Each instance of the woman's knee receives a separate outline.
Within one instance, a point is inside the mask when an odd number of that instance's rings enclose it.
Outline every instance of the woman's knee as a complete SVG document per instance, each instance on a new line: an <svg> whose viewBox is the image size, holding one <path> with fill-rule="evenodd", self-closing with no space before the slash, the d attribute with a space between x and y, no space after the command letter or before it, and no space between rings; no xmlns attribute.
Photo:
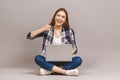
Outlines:
<svg viewBox="0 0 120 80"><path fill-rule="evenodd" d="M82 58L78 56L76 57L75 58L74 56L73 61L79 65L83 64L82 63Z"/></svg>
<svg viewBox="0 0 120 80"><path fill-rule="evenodd" d="M40 63L45 60L45 57L44 57L40 55L36 55L35 57L35 61L37 64Z"/></svg>

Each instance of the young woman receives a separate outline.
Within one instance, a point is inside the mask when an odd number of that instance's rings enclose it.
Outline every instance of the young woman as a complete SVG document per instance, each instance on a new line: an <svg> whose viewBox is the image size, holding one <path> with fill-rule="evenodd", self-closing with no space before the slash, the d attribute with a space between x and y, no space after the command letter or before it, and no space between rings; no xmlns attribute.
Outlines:
<svg viewBox="0 0 120 80"><path fill-rule="evenodd" d="M68 14L65 8L59 8L55 13L52 19L51 23L45 25L45 26L33 31L29 32L27 36L27 39L34 39L34 38L43 36L45 38L43 38L42 55L37 55L35 58L35 62L41 67L40 69L40 73L41 75L50 74L56 72L54 73L58 73L66 75L73 75L77 76L79 73L78 69L76 69L77 67L81 65L82 61L81 57L77 56L72 58L72 61L70 62L60 62L62 63L49 62L45 60L45 56L46 46L48 44L54 44L58 45L65 44L72 44L73 50L72 49L72 54L76 54L77 52L77 48L75 40L75 34L72 28L71 29L69 25Z"/></svg>

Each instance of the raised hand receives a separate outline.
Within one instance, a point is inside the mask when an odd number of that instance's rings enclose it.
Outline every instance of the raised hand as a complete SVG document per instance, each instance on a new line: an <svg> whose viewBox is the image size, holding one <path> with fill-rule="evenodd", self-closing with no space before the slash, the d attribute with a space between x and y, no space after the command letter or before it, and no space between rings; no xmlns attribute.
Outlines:
<svg viewBox="0 0 120 80"><path fill-rule="evenodd" d="M51 26L49 23L47 24L43 27L45 31L46 31L50 30Z"/></svg>

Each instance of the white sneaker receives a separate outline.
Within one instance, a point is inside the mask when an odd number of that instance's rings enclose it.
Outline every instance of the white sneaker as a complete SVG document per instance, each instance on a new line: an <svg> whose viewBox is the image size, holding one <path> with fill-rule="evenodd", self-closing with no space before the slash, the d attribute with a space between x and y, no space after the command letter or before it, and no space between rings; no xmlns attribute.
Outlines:
<svg viewBox="0 0 120 80"><path fill-rule="evenodd" d="M45 70L47 69L40 68L40 75L45 75L53 73L51 72L53 71Z"/></svg>
<svg viewBox="0 0 120 80"><path fill-rule="evenodd" d="M66 71L66 75L77 76L79 75L79 73L78 69L71 69L73 70L68 70Z"/></svg>

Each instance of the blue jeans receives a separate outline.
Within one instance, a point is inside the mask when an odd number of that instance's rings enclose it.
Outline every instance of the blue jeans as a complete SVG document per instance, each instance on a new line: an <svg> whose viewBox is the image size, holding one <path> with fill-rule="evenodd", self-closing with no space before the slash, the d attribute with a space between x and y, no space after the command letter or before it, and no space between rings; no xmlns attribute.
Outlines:
<svg viewBox="0 0 120 80"><path fill-rule="evenodd" d="M35 57L35 62L42 68L47 69L45 70L50 70L51 71L53 67L53 66L57 65L55 66L60 66L64 69L67 70L74 69L81 65L82 64L82 60L79 56L73 57L71 62L52 62L46 61L45 57L41 56L42 55L38 55L36 56Z"/></svg>

